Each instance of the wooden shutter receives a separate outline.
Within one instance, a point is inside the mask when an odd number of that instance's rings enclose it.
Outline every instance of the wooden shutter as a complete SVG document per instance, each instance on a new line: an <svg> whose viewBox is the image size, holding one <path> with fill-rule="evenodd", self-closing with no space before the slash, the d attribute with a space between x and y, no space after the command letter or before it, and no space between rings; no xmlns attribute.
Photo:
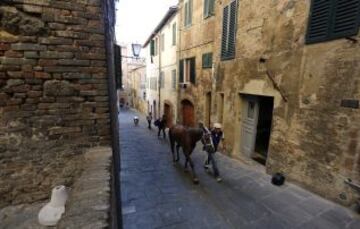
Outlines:
<svg viewBox="0 0 360 229"><path fill-rule="evenodd" d="M221 51L221 55L222 59L226 57L227 51L227 44L228 26L228 22L229 14L228 16L229 9L228 11L229 6L225 6L223 10L223 17L222 30L222 34Z"/></svg>
<svg viewBox="0 0 360 229"><path fill-rule="evenodd" d="M355 35L358 33L360 22L360 0L313 0L312 3L310 12L306 42L308 44L320 42Z"/></svg>
<svg viewBox="0 0 360 229"><path fill-rule="evenodd" d="M212 15L214 15L214 8L215 0L209 0L209 13L210 17Z"/></svg>
<svg viewBox="0 0 360 229"><path fill-rule="evenodd" d="M330 28L331 22L330 17L331 19L331 13L333 4L333 0L313 0L312 3L310 12L310 16L308 26L307 36L306 43L313 43L325 40L329 35Z"/></svg>
<svg viewBox="0 0 360 229"><path fill-rule="evenodd" d="M184 26L187 26L188 24L188 2L185 2L184 9Z"/></svg>
<svg viewBox="0 0 360 229"><path fill-rule="evenodd" d="M358 0L335 0L334 9L334 16L333 20L334 24L332 28L332 32L331 36L332 38L336 38L356 35L358 33L360 20L360 1Z"/></svg>
<svg viewBox="0 0 360 229"><path fill-rule="evenodd" d="M203 12L204 18L208 17L209 13L208 15L209 11L209 0L204 0L204 7Z"/></svg>
<svg viewBox="0 0 360 229"><path fill-rule="evenodd" d="M212 66L212 53L205 53L207 54L203 54L202 57L202 67L205 68L211 68Z"/></svg>
<svg viewBox="0 0 360 229"><path fill-rule="evenodd" d="M155 55L155 47L154 40L151 40L150 45L150 55L153 56Z"/></svg>
<svg viewBox="0 0 360 229"><path fill-rule="evenodd" d="M184 60L180 60L179 67L179 83L183 83L184 81Z"/></svg>
<svg viewBox="0 0 360 229"><path fill-rule="evenodd" d="M232 58L235 57L235 52L236 34L236 6L237 2L235 1L233 1L230 5L230 14L229 31L227 56L228 58Z"/></svg>
<svg viewBox="0 0 360 229"><path fill-rule="evenodd" d="M192 24L192 20L193 8L193 0L189 0L189 11L188 9L189 13L189 20L188 23L189 21L188 25L191 25Z"/></svg>
<svg viewBox="0 0 360 229"><path fill-rule="evenodd" d="M196 82L196 67L195 56L194 58L190 58L189 60L190 64L190 82L193 84L197 83Z"/></svg>

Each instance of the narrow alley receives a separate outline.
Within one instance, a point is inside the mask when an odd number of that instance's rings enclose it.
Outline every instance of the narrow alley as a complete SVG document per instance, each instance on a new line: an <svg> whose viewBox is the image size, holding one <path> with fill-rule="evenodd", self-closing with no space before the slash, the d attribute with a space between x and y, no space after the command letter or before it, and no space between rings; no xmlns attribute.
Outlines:
<svg viewBox="0 0 360 229"><path fill-rule="evenodd" d="M181 159L180 163L175 166L172 164L170 148L167 140L157 138L155 126L152 130L147 129L145 118L131 110L120 112L121 170L121 181L123 225L123 229L166 228L225 228L272 228L276 229L287 228L346 228L351 229L360 228L360 219L348 210L289 183L279 187L273 186L270 182L271 177L259 168L248 166L241 162L222 155L216 154L223 181L218 184L213 177L201 167L206 154L198 148L193 154L194 163L200 180L200 185L192 185L190 174L183 171L183 154L180 155ZM133 121L134 116L140 116L140 125L135 127Z"/></svg>

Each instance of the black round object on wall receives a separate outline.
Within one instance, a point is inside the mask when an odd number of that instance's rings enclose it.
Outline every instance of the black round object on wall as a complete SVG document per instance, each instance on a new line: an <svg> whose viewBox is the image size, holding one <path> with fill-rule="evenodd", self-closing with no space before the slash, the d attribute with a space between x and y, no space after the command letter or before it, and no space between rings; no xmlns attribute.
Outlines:
<svg viewBox="0 0 360 229"><path fill-rule="evenodd" d="M280 186L284 184L285 180L285 176L281 173L275 173L272 178L271 183L275 185Z"/></svg>

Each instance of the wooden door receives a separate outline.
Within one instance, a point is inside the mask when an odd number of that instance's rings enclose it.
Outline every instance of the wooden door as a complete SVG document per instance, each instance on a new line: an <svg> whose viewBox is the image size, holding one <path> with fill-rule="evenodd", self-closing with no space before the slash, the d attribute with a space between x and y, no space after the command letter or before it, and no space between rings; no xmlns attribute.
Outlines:
<svg viewBox="0 0 360 229"><path fill-rule="evenodd" d="M186 126L191 127L195 127L194 107L190 101L186 100L185 100L183 101L182 102L182 111L183 125Z"/></svg>
<svg viewBox="0 0 360 229"><path fill-rule="evenodd" d="M250 96L249 96L244 97L243 113L242 124L241 131L242 129L241 144L241 152L250 157L251 157L254 151L256 140L257 127L259 111L259 105L258 100L256 97Z"/></svg>

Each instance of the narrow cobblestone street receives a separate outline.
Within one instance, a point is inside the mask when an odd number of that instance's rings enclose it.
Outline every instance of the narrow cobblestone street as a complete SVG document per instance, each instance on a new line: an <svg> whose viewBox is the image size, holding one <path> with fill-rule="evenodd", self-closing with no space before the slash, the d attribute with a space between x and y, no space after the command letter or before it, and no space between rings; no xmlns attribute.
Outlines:
<svg viewBox="0 0 360 229"><path fill-rule="evenodd" d="M174 167L171 160L170 148L167 140L157 138L156 128L148 131L144 117L131 111L121 111L120 116L121 152L122 167L121 172L121 181L123 213L123 225L125 229L166 228L270 228L278 229L285 228L322 228L326 229L339 228L360 229L360 221L358 217L347 209L325 200L294 185L287 183L281 187L273 186L270 182L270 176L260 169L256 169L241 162L222 155L216 154L223 182L217 183L211 175L206 173L202 167L202 163L205 157L205 153L198 149L194 152L193 157L200 181L200 185L193 185L189 173L184 173L182 166L184 157L180 154L181 162ZM132 119L135 114L140 117L140 125L135 127Z"/></svg>

